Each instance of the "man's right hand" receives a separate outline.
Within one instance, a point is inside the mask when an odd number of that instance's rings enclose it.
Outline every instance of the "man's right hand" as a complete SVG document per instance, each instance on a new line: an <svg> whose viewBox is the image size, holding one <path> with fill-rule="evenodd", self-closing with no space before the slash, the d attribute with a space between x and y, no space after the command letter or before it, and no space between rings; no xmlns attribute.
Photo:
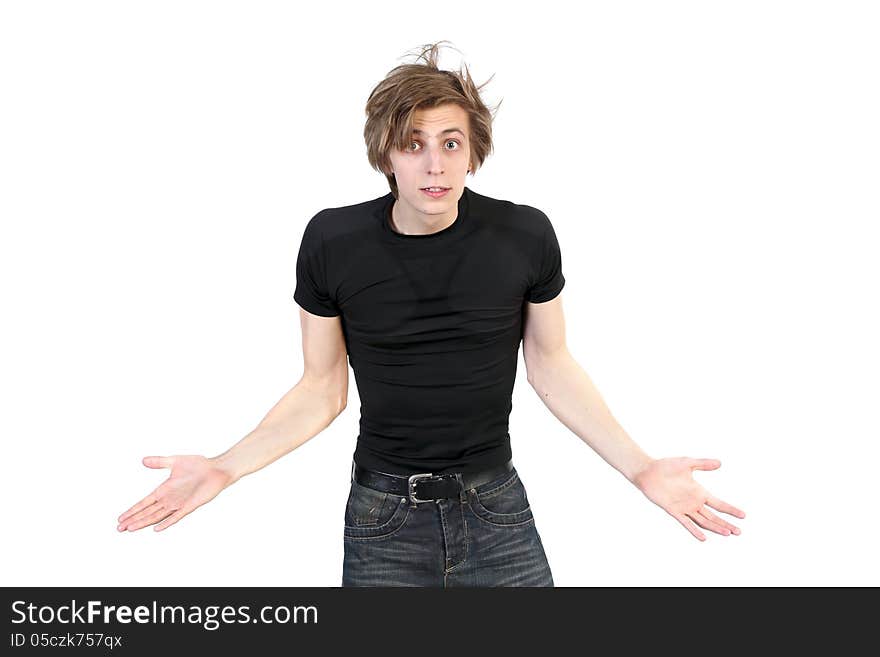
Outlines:
<svg viewBox="0 0 880 657"><path fill-rule="evenodd" d="M170 477L153 491L122 514L118 519L118 531L134 531L149 525L155 525L154 530L160 531L172 525L195 509L213 499L233 481L233 477L209 458L198 455L178 455L169 457L150 456L143 458L143 464L150 468L171 468Z"/></svg>

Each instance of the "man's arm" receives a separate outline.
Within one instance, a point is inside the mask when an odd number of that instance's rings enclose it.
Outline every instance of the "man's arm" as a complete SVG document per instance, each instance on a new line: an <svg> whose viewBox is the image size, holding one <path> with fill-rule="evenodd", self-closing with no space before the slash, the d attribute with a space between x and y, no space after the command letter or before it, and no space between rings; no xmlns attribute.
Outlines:
<svg viewBox="0 0 880 657"><path fill-rule="evenodd" d="M566 426L639 489L646 497L669 513L699 540L706 540L698 526L723 535L740 534L739 529L710 511L707 507L744 519L745 512L711 495L692 478L692 470L715 470L721 465L718 460L683 457L655 459L646 454L628 435L613 416L590 378L567 350L561 292L552 301L536 304L528 302L523 335L523 349L528 381L552 413Z"/></svg>
<svg viewBox="0 0 880 657"><path fill-rule="evenodd" d="M300 446L328 426L346 408L348 387L348 372L347 353L339 316L327 317L315 315L300 308L303 351L303 375L299 382L274 405L255 429L223 453L210 460L229 473L232 482L267 465Z"/></svg>
<svg viewBox="0 0 880 657"><path fill-rule="evenodd" d="M528 381L551 412L567 427L630 481L634 482L636 476L652 459L632 440L613 416L589 376L574 359L567 349L561 293L552 300L538 304L528 303L523 338L523 352Z"/></svg>

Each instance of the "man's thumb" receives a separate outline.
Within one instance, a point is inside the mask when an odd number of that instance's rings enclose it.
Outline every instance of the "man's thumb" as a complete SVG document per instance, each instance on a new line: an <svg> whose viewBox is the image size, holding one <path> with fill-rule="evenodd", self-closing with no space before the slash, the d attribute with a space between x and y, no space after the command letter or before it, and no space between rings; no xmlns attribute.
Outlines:
<svg viewBox="0 0 880 657"><path fill-rule="evenodd" d="M172 459L168 457L154 456L146 456L142 461L145 466L152 468L169 468L172 464Z"/></svg>

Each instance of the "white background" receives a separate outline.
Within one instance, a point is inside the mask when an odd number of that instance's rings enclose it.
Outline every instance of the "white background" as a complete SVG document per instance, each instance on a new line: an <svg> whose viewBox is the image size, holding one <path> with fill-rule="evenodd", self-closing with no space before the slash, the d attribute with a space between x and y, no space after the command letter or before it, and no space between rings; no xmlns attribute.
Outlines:
<svg viewBox="0 0 880 657"><path fill-rule="evenodd" d="M562 246L568 345L625 429L651 455L719 458L721 469L694 474L711 492L747 511L740 536L696 538L627 482L554 417L526 383L521 351L510 424L515 463L527 488L557 586L737 586L878 585L877 483L880 375L877 224L880 219L880 21L871 2L380 3L184 2L5 2L0 10L0 273L2 277L2 585L338 586L342 574L342 523L360 411L353 373L345 414L302 447L234 485L166 531L116 532L116 517L166 479L168 471L144 468L143 455L218 454L249 432L302 374L298 307L292 299L298 243L307 220L321 209L372 199L388 192L384 177L368 166L363 139L364 105L372 86L422 44L447 39L442 67L468 66L492 106L504 98L495 123L495 151L468 185L479 193L541 208L551 218Z"/></svg>

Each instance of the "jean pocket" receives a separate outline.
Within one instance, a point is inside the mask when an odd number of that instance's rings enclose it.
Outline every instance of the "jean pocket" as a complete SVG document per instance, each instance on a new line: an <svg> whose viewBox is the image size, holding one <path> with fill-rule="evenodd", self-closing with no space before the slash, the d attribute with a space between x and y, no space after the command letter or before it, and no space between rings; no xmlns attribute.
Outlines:
<svg viewBox="0 0 880 657"><path fill-rule="evenodd" d="M350 490L345 510L344 535L349 538L376 538L386 536L396 532L402 527L408 515L409 509L404 497L366 487L352 480Z"/></svg>
<svg viewBox="0 0 880 657"><path fill-rule="evenodd" d="M528 523L533 520L533 516L526 490L515 469L512 474L502 480L488 483L476 488L469 489L467 493L469 506L475 515L482 520L493 525L519 525Z"/></svg>

